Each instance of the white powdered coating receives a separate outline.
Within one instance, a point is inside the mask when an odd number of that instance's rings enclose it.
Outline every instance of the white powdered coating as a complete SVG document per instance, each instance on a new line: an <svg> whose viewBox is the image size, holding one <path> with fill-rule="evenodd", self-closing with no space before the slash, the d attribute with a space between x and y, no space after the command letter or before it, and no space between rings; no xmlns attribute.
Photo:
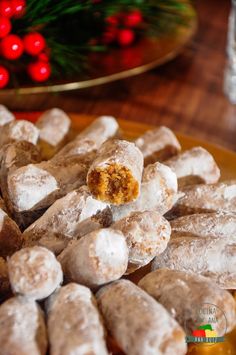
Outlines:
<svg viewBox="0 0 236 355"><path fill-rule="evenodd" d="M112 207L113 216L113 220L116 221L122 218L127 216L134 211L138 211L153 210L163 215L172 208L176 200L178 186L177 185L177 178L175 173L168 167L158 162L157 163L148 165L144 170L141 187L140 197L133 203L125 205Z"/></svg>
<svg viewBox="0 0 236 355"><path fill-rule="evenodd" d="M81 137L80 139L76 139L70 142L63 147L52 159L52 161L62 157L65 159L69 157L83 155L95 151L101 146L97 144L97 142L90 139L86 137Z"/></svg>
<svg viewBox="0 0 236 355"><path fill-rule="evenodd" d="M69 193L64 197L58 200L44 213L42 217L37 220L30 226L26 229L23 235L26 245L39 244L49 248L57 254L63 250L67 245L71 238L80 237L92 231L93 228L98 227L99 223L98 222L95 226L91 218L99 212L104 211L108 206L107 204L94 199L90 194L86 186L84 186L77 190L73 191Z"/></svg>
<svg viewBox="0 0 236 355"><path fill-rule="evenodd" d="M8 188L10 200L14 207L16 211L24 211L32 209L36 205L42 200L52 193L57 191L59 188L57 181L50 173L45 170L40 168L40 164L39 166L30 164L17 170L8 176Z"/></svg>
<svg viewBox="0 0 236 355"><path fill-rule="evenodd" d="M165 268L187 272L193 274L199 274L210 278L218 284L221 288L230 289L236 289L236 244L235 240L231 240L228 238L202 238L187 236L189 237L179 237L171 239L165 251L160 255L155 258L152 264L152 271L161 268Z"/></svg>
<svg viewBox="0 0 236 355"><path fill-rule="evenodd" d="M210 303L218 307L225 314L227 321L227 332L230 332L236 324L235 300L232 295L228 292L219 288L214 282L202 276L190 274L182 271L164 269L160 269L150 273L140 280L138 285L164 306L183 328L188 330L187 333L190 334L195 330L199 307L205 303ZM217 319L217 323L215 325L218 336L224 336L225 332L225 318L222 314L222 317Z"/></svg>
<svg viewBox="0 0 236 355"><path fill-rule="evenodd" d="M0 105L0 127L4 126L4 125L9 123L15 120L15 116L5 107L6 106Z"/></svg>
<svg viewBox="0 0 236 355"><path fill-rule="evenodd" d="M61 156L67 157L75 155L83 155L95 150L99 149L102 144L107 140L115 136L118 131L119 127L116 119L110 116L101 116L92 122L88 127L78 134L74 140L70 142L64 147L55 155L55 159Z"/></svg>
<svg viewBox="0 0 236 355"><path fill-rule="evenodd" d="M85 285L94 288L120 278L126 272L128 261L128 248L123 234L110 228L105 229L101 229L92 232L83 237L79 240L71 243L59 256L58 259L61 263L65 275L68 279Z"/></svg>
<svg viewBox="0 0 236 355"><path fill-rule="evenodd" d="M148 158L152 163L156 162L160 158L164 158L166 159L171 156L178 153L181 149L180 143L172 131L168 127L162 126L155 129L147 131L140 138L136 139L135 143L142 152L145 159Z"/></svg>
<svg viewBox="0 0 236 355"><path fill-rule="evenodd" d="M183 191L185 195L179 200L174 208L173 213L177 215L181 215L197 213L202 212L212 212L223 211L236 213L236 180L231 180L213 184L206 185L204 184L190 187L186 187Z"/></svg>
<svg viewBox="0 0 236 355"><path fill-rule="evenodd" d="M157 302L145 292L128 280L120 280L102 288L97 294L98 305L105 320L108 329L113 337L121 348L126 354L133 355L182 355L186 354L187 348L185 341L185 335L183 330L173 318L169 314L162 305Z"/></svg>
<svg viewBox="0 0 236 355"><path fill-rule="evenodd" d="M182 153L177 156L165 161L165 164L171 168L176 174L178 179L185 177L186 179L191 176L198 177L204 182L208 184L215 183L219 181L220 175L220 171L212 155L208 151L201 147L195 147Z"/></svg>
<svg viewBox="0 0 236 355"><path fill-rule="evenodd" d="M2 146L5 144L10 143L13 141L20 141L22 140L27 141L33 144L36 144L38 140L39 136L39 131L37 127L32 123L28 121L22 120L15 120L17 121L13 121L6 125L4 125L0 132L0 146Z"/></svg>
<svg viewBox="0 0 236 355"><path fill-rule="evenodd" d="M146 211L144 212L132 212L129 216L118 221L112 225L112 228L121 231L125 237L129 250L129 265L127 273L132 272L142 266L146 265L157 255L164 251L170 238L171 230L169 222L157 212L153 211Z"/></svg>
<svg viewBox="0 0 236 355"><path fill-rule="evenodd" d="M105 169L112 165L117 164L121 167L123 167L129 170L132 176L136 181L140 187L142 177L143 169L143 157L141 151L136 147L134 143L123 140L113 139L115 140L110 140L104 143L100 148L97 153L97 158L93 162L88 172L87 181L89 181L89 177L92 172L97 169Z"/></svg>
<svg viewBox="0 0 236 355"><path fill-rule="evenodd" d="M40 139L55 147L56 146L61 143L69 131L71 123L71 121L68 115L62 110L58 108L53 108L43 113L39 118L36 124L37 127L40 131Z"/></svg>
<svg viewBox="0 0 236 355"><path fill-rule="evenodd" d="M20 297L12 297L0 306L0 334L1 354L34 355L45 355L47 350L47 343L46 326L45 326L43 314L36 302Z"/></svg>
<svg viewBox="0 0 236 355"><path fill-rule="evenodd" d="M14 293L23 295L36 300L47 298L62 283L63 277L61 266L52 252L45 248L37 246L30 248L24 248L12 255L8 260L8 267L10 283Z"/></svg>
<svg viewBox="0 0 236 355"><path fill-rule="evenodd" d="M83 355L87 354L100 355L108 355L108 352L106 348L104 330L96 304L94 297L90 290L86 287L73 283L67 284L69 285L64 286L51 296L47 302L48 304L48 330L51 355L69 355L76 354Z"/></svg>
<svg viewBox="0 0 236 355"><path fill-rule="evenodd" d="M119 126L115 118L111 116L101 116L96 119L85 129L77 135L76 139L80 140L83 137L96 141L99 146L101 146L104 142L110 138L111 138L116 135L117 131L118 133Z"/></svg>
<svg viewBox="0 0 236 355"><path fill-rule="evenodd" d="M236 239L236 214L221 211L223 212L206 213L189 215L177 218L171 222L172 234L171 238L175 237L182 236L189 233L199 237L220 237L227 238Z"/></svg>

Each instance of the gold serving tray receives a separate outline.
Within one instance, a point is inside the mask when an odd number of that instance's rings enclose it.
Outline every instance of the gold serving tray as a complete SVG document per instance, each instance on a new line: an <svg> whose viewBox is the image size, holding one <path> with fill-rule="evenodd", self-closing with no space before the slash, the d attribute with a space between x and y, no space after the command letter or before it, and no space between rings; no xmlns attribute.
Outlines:
<svg viewBox="0 0 236 355"><path fill-rule="evenodd" d="M176 32L159 38L147 38L139 41L134 45L125 49L117 48L112 48L107 52L94 53L89 56L88 61L88 66L89 70L87 76L83 75L57 80L49 81L46 85L41 84L33 85L31 81L25 82L25 78L18 88L8 88L0 90L0 97L5 95L46 93L47 92L57 92L66 91L91 87L107 83L126 78L143 73L153 68L161 65L169 61L177 56L182 51L184 46L188 43L196 32L197 24L197 18L194 9L189 4L189 11L190 21L188 26L179 25Z"/></svg>
<svg viewBox="0 0 236 355"><path fill-rule="evenodd" d="M216 145L214 145L204 141L177 133L177 136L182 146L183 150L191 148L195 146L201 146L208 150L214 157L221 170L221 180L230 179L236 179L236 153L233 152ZM197 344L199 345L192 344L189 346L188 355L236 355L236 327L234 331L226 335L225 343L221 343L212 345ZM124 138L131 140L135 139L149 129L153 129L154 126L118 119L119 123L123 133ZM95 118L95 116L80 114L69 114L72 121L72 128L74 133L80 131L89 125ZM140 269L127 278L135 282L136 282L146 274L150 269L149 265ZM20 118L26 118L34 122L40 114L36 113L30 113L26 114L22 113L16 116ZM116 355L120 355L123 353L117 352L112 353Z"/></svg>

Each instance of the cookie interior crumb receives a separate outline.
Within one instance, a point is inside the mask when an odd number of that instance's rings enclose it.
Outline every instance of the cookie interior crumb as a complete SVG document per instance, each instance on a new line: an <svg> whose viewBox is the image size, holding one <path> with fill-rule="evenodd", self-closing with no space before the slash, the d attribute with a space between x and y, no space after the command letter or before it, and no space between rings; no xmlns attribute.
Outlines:
<svg viewBox="0 0 236 355"><path fill-rule="evenodd" d="M133 201L138 197L139 189L138 183L131 174L130 170L125 167L118 164L113 164L107 166L103 168L97 168L92 171L89 175L88 180L88 185L91 192L97 199L115 204L121 204Z"/></svg>

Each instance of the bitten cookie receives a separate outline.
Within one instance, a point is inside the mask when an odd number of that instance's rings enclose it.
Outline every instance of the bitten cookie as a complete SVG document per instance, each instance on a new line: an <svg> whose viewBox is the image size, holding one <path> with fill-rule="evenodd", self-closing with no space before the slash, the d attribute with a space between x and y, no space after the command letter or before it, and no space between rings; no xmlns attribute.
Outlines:
<svg viewBox="0 0 236 355"><path fill-rule="evenodd" d="M60 263L56 259L53 253L45 248L36 246L31 248L24 248L12 255L8 260L8 268L10 283L14 293L26 296L35 300L38 300L46 298L62 283L63 276Z"/></svg>
<svg viewBox="0 0 236 355"><path fill-rule="evenodd" d="M178 153L181 149L180 143L173 132L169 128L162 126L150 131L145 132L140 138L136 139L135 143L143 154L144 158L145 166L159 161L160 162L165 160Z"/></svg>
<svg viewBox="0 0 236 355"><path fill-rule="evenodd" d="M195 183L204 183L208 184L217 183L220 177L220 170L217 165L212 155L208 151L201 147L194 147L164 162L168 166L177 174L179 188L183 188L184 186L191 185Z"/></svg>
<svg viewBox="0 0 236 355"><path fill-rule="evenodd" d="M104 318L108 330L121 348L126 354L133 355L150 355L154 354L165 355L182 355L186 354L187 348L185 341L185 335L183 330L173 318L169 314L162 305L157 302L145 292L128 280L119 280L100 289L96 295L99 308Z"/></svg>
<svg viewBox="0 0 236 355"><path fill-rule="evenodd" d="M77 282L92 288L96 288L104 284L120 278L126 271L128 263L128 249L125 238L121 232L108 228L106 229L101 229L94 231L78 240L71 243L58 257L59 262L61 263L64 274L68 280Z"/></svg>
<svg viewBox="0 0 236 355"><path fill-rule="evenodd" d="M219 314L215 326L218 336L224 336L226 328L225 317L227 321L227 332L230 332L236 326L236 312L235 314L236 304L232 295L228 292L219 288L214 282L202 276L191 274L181 271L164 269L160 269L146 275L143 279L141 279L138 285L163 305L182 327L188 331L187 333L191 334L196 327L199 308L204 304L210 303L220 309L225 314Z"/></svg>
<svg viewBox="0 0 236 355"><path fill-rule="evenodd" d="M153 210L163 215L172 208L177 198L177 191L178 187L176 174L168 167L158 162L157 163L148 165L144 170L142 179L141 190L139 198L134 202L129 204L118 206L112 206L113 220L116 221L127 216L132 212L136 211L140 211Z"/></svg>
<svg viewBox="0 0 236 355"><path fill-rule="evenodd" d="M73 238L79 238L86 234L87 234L96 229L110 226L112 222L112 214L109 205L103 202L94 199L89 192L86 186L84 186L79 189L72 191L62 198L57 200L44 214L24 231L23 235L24 241L24 245L28 246L35 245L39 245L44 246L51 250L57 254L63 250Z"/></svg>
<svg viewBox="0 0 236 355"><path fill-rule="evenodd" d="M125 237L129 250L129 264L126 273L130 273L143 266L148 264L154 257L164 251L170 238L171 230L169 222L157 212L153 211L145 211L143 212L132 212L129 216L122 219L113 224L111 228L121 231Z"/></svg>
<svg viewBox="0 0 236 355"><path fill-rule="evenodd" d="M192 236L184 237L171 238L164 252L155 258L152 264L152 270L163 268L174 270L184 271L189 273L202 275L210 278L218 284L221 288L228 289L236 289L236 242L227 238L200 238Z"/></svg>
<svg viewBox="0 0 236 355"><path fill-rule="evenodd" d="M20 355L45 355L47 351L47 336L43 313L35 301L20 297L12 297L0 306L0 345L1 343L0 353L6 355L11 355L15 354Z"/></svg>
<svg viewBox="0 0 236 355"><path fill-rule="evenodd" d="M118 205L125 203L131 202L137 199L139 195L143 168L143 158L142 154L135 144L127 141L115 139L105 142L97 152L97 157L93 162L88 172L87 179L88 187L94 197L103 201Z"/></svg>
<svg viewBox="0 0 236 355"><path fill-rule="evenodd" d="M62 287L49 298L47 302L48 324L48 331L50 347L50 355L57 355L86 354L101 355L108 355L108 353L104 337L104 328L97 308L96 301L91 291L86 287L73 283L67 285Z"/></svg>

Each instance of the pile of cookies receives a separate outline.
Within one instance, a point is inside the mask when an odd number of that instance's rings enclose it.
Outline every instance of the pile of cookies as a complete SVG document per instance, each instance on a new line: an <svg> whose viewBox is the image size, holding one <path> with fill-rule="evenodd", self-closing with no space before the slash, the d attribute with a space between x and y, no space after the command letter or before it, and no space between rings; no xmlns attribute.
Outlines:
<svg viewBox="0 0 236 355"><path fill-rule="evenodd" d="M236 326L235 302L231 291L236 289L236 181L219 182L220 171L212 155L201 146L182 152L180 144L172 131L163 126L145 133L134 142L125 141L117 122L113 117L103 116L96 119L84 130L69 141L71 121L66 113L57 108L44 112L35 125L25 120L17 120L4 106L0 106L0 300L0 355L42 355L48 353L54 355L104 355L117 350L129 355L184 355L187 351L185 335L192 332L196 322L194 309L200 304L210 303L221 309L227 320L227 333ZM136 285L129 280L131 273L151 263L152 272L146 274ZM220 318L215 328L219 336L226 332Z"/></svg>

